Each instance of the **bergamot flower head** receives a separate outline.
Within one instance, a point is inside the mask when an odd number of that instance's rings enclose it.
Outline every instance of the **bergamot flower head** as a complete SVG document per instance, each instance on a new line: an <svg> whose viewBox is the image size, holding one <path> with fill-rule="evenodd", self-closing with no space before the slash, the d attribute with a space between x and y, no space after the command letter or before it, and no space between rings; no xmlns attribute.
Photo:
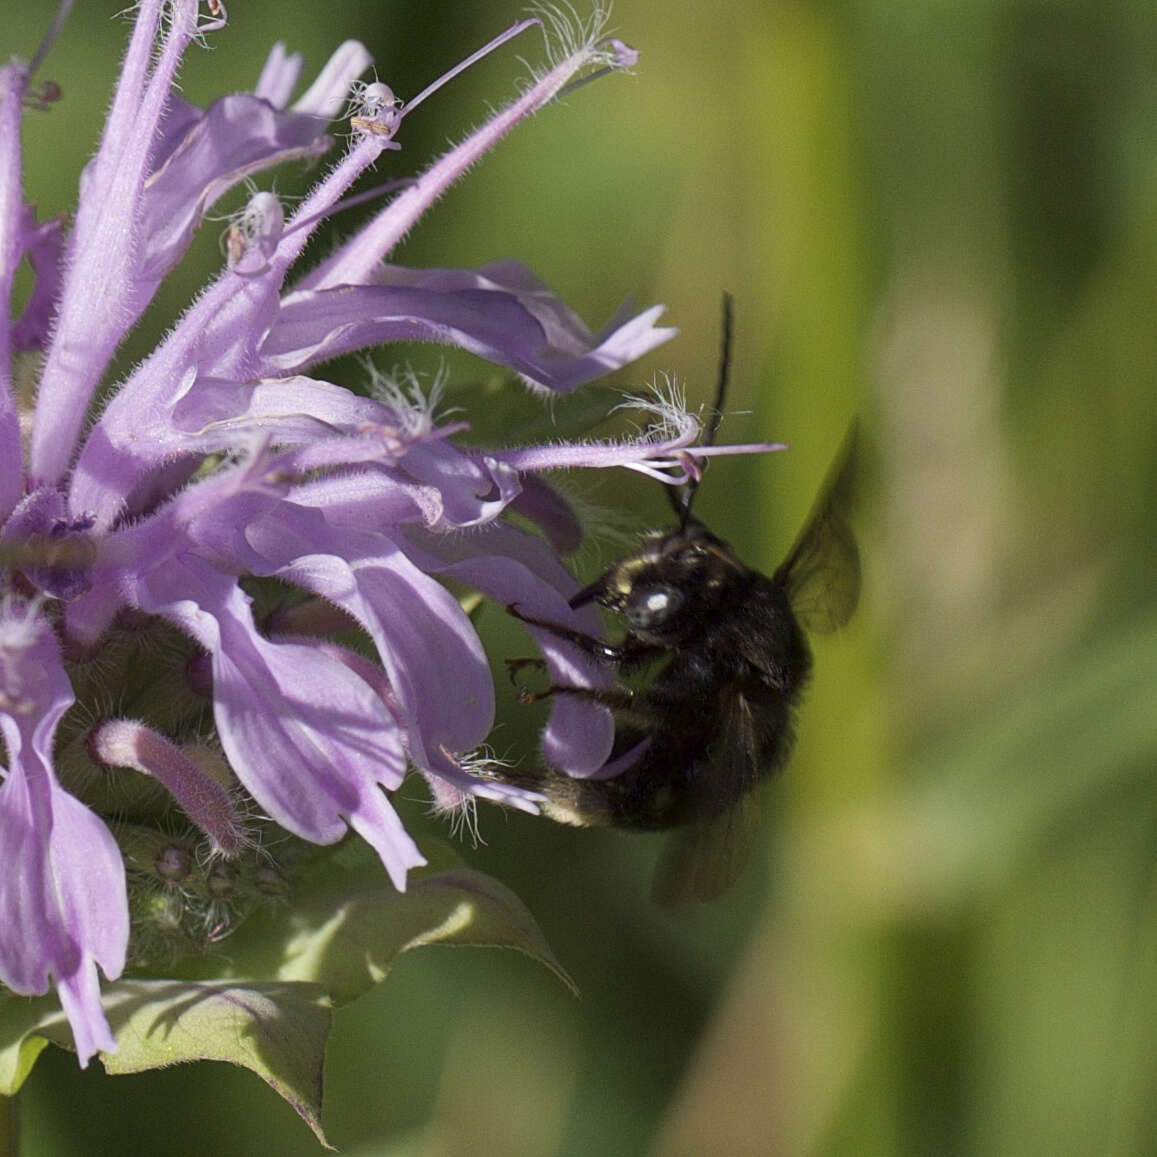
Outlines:
<svg viewBox="0 0 1157 1157"><path fill-rule="evenodd" d="M566 466L625 467L685 478L699 428L687 415L635 440L478 450L459 440L469 414L446 421L405 375L363 396L317 376L318 367L339 355L404 339L461 347L515 373L540 393L566 393L641 356L672 336L657 308L621 313L595 335L525 267L508 259L477 269L410 269L386 263L391 251L448 187L512 129L586 75L633 65L636 54L592 25L567 35L518 97L420 173L396 173L393 198L321 261L302 260L316 227L349 201L351 185L368 170L399 166L408 116L461 69L542 22L523 19L408 102L367 73L372 61L358 42L343 43L298 98L303 59L275 44L254 87L194 108L174 88L185 51L224 32L227 16L217 0L141 0L102 138L83 174L72 220L39 221L22 194L20 117L46 105L31 66L14 59L0 69L0 724L5 749L0 804L0 980L17 994L59 993L81 1062L117 1047L102 1007L98 972L115 979L129 962L213 944L264 897L281 898L300 846L333 844L352 830L374 849L398 890L424 858L389 802L410 764L426 775L441 802L489 797L534 811L534 795L475 772L472 758L493 725L493 678L479 638L447 578L544 619L594 631L593 612L567 606L577 586L552 549L561 507L536 472ZM120 380L110 380L111 361L217 200L243 182L251 196L226 233L221 267L152 352ZM557 703L543 741L550 762L580 774L599 768L610 752L614 725L603 707L566 698ZM251 182L273 164L338 154L293 211ZM576 647L553 637L542 642L553 675L580 682L601 677ZM270 611L254 600L259 579L300 592L299 602ZM336 613L372 644L373 660L332 640ZM19 316L12 316L13 276L25 260L36 278ZM501 520L512 509L541 527L538 535ZM335 150L328 123L345 112L344 145Z"/></svg>

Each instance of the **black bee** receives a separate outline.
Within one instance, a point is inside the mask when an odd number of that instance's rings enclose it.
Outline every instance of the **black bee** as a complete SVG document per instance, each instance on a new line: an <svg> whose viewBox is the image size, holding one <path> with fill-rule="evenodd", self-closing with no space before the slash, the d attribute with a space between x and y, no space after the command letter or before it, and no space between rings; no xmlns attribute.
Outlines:
<svg viewBox="0 0 1157 1157"><path fill-rule="evenodd" d="M548 630L626 673L657 667L640 689L618 682L604 689L556 685L521 697L527 703L557 694L577 695L614 709L618 724L611 762L638 748L637 759L614 777L582 779L547 771L503 773L545 794L544 811L558 821L579 826L605 825L640 830L676 829L655 873L654 896L662 904L714 898L738 876L762 810L756 788L786 763L794 741L794 713L813 666L805 630L830 631L847 623L857 604L860 585L859 554L848 520L853 472L854 431L849 436L795 544L771 578L745 565L728 544L690 515L697 479L669 492L679 522L672 530L647 534L638 552L621 560L569 600L574 609L594 602L621 616L626 631L620 643L609 643L563 626L529 618L512 605L507 611L524 622ZM716 409L704 441L710 445L717 431L728 374L731 326L730 298L725 298L723 347ZM510 662L512 673L536 659Z"/></svg>

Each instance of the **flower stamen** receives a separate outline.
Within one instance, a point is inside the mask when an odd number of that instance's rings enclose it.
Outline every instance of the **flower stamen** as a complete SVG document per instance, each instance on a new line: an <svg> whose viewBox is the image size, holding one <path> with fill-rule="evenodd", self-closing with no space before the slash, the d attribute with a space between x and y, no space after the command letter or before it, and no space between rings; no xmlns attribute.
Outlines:
<svg viewBox="0 0 1157 1157"><path fill-rule="evenodd" d="M468 68L523 32L528 28L535 25L541 26L541 20L535 16L518 22L483 46L431 83L403 106L401 116L405 116L435 92Z"/></svg>

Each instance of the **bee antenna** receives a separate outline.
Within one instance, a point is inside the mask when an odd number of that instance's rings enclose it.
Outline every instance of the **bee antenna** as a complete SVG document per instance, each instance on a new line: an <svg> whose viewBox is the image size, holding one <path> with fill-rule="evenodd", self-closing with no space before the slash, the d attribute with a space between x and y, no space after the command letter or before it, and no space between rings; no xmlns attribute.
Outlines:
<svg viewBox="0 0 1157 1157"><path fill-rule="evenodd" d="M733 296L725 291L722 298L722 329L718 383L713 408L700 443L705 446L713 446L723 415L723 407L729 383L733 329ZM678 519L680 531L685 530L690 518L691 506L701 479L695 478L687 482L678 493L668 491Z"/></svg>
<svg viewBox="0 0 1157 1157"><path fill-rule="evenodd" d="M729 383L733 329L733 299L730 293L724 292L722 300L722 331L720 351L720 365L717 389L712 412L702 444L708 446L713 445L717 432L722 420L724 403Z"/></svg>

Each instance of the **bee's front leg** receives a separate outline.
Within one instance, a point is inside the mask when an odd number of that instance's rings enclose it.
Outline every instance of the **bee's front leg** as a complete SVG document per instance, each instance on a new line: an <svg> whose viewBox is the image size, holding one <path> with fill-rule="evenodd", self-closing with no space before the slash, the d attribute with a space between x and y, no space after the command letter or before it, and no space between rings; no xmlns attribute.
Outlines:
<svg viewBox="0 0 1157 1157"><path fill-rule="evenodd" d="M615 684L609 687L585 687L557 684L552 684L542 692L532 692L526 689L520 690L519 703L530 704L541 701L558 694L564 694L596 703L614 710L628 710L635 702L635 692L624 684Z"/></svg>
<svg viewBox="0 0 1157 1157"><path fill-rule="evenodd" d="M615 709L631 706L634 695L633 691L624 685L617 684L609 688L592 688L560 684L552 684L541 691L535 692L525 687L518 687L520 704L529 704L544 700L558 694L566 694L590 700ZM530 667L540 670L546 666L544 659L537 658L506 659L506 665L512 682L517 686L516 675L522 669Z"/></svg>
<svg viewBox="0 0 1157 1157"><path fill-rule="evenodd" d="M621 663L628 654L623 647L608 643L602 640L573 628L525 615L518 608L518 603L506 605L506 610L511 616L528 625L546 630L557 637L573 644L592 657L608 663ZM535 660L514 660L519 667L532 664Z"/></svg>

